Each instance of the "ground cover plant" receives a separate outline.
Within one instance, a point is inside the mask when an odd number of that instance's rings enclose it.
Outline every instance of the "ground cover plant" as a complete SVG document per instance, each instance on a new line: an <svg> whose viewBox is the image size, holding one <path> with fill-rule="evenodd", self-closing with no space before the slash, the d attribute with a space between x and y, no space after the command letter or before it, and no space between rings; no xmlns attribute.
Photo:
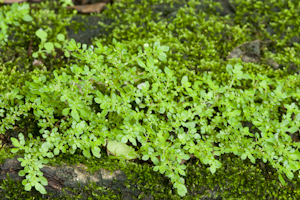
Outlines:
<svg viewBox="0 0 300 200"><path fill-rule="evenodd" d="M16 127L21 129L27 126L23 122L31 124L30 131L19 133L17 137L11 137L13 147L10 152L24 155L19 160L24 168L18 174L25 177L22 183L27 191L33 188L43 194L48 183L40 169L57 156L64 153L74 154L79 148L86 158L101 157L101 148L115 145L127 148L127 153L109 152L121 159L135 159L152 163L152 169L168 177L179 196L185 196L188 192L185 179L187 166L185 162L192 158L206 166L211 174L217 173L222 167L221 159L231 154L255 164L268 165L275 169L279 184L288 189L299 180L300 158L298 137L300 123L299 100L299 45L297 36L299 29L299 23L294 17L300 5L295 1L259 1L255 4L240 0L232 1L236 11L234 16L220 16L216 9L218 4L212 1L161 1L154 0L137 2L129 0L116 2L98 16L111 19L112 23L99 22L106 31L94 40L92 45L81 44L73 39L68 39L64 28L68 25L72 12L62 10L44 12L46 4L35 11L29 11L29 6L25 4L3 7L0 13L1 25L1 52L9 52L12 45L20 46L20 60L7 56L2 58L0 74L0 133L5 134ZM239 58L227 59L229 52L239 45L257 39L262 40L262 54L260 63L245 63ZM28 26L32 27L33 39L21 32L12 33L8 27L15 27L15 30L23 30ZM53 16L53 27L45 25L42 19L48 16ZM44 65L35 68L31 63L35 58L44 61ZM268 63L269 58L281 65L276 71ZM31 42L32 49L30 53L21 46ZM64 20L58 22L54 19L59 14ZM297 189L289 193L300 195ZM19 38L9 41L9 37ZM164 12L155 12L162 8ZM23 11L16 14L15 10ZM23 62L21 66L16 64Z"/></svg>

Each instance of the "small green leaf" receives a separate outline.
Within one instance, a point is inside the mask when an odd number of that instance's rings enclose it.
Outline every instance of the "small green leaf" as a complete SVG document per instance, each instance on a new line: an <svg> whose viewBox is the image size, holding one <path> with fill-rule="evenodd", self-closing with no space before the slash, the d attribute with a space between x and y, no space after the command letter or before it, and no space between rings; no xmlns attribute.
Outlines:
<svg viewBox="0 0 300 200"><path fill-rule="evenodd" d="M65 108L66 109L63 109L62 113L65 117L66 116L69 114L70 108Z"/></svg>
<svg viewBox="0 0 300 200"><path fill-rule="evenodd" d="M64 53L65 57L69 58L70 56L70 55L69 51L65 50Z"/></svg>
<svg viewBox="0 0 300 200"><path fill-rule="evenodd" d="M228 64L226 67L226 71L231 75L232 75L233 67L232 65Z"/></svg>
<svg viewBox="0 0 300 200"><path fill-rule="evenodd" d="M41 39L42 39L42 40L47 38L48 35L47 32L44 31L40 29L36 31L36 35Z"/></svg>
<svg viewBox="0 0 300 200"><path fill-rule="evenodd" d="M149 57L147 60L147 65L149 68L153 68L154 64L154 60L153 57Z"/></svg>
<svg viewBox="0 0 300 200"><path fill-rule="evenodd" d="M88 158L92 157L91 156L90 150L88 149L84 149L83 151L83 155Z"/></svg>
<svg viewBox="0 0 300 200"><path fill-rule="evenodd" d="M25 186L25 190L28 191L32 190L30 189L32 188L30 183L27 183Z"/></svg>
<svg viewBox="0 0 300 200"><path fill-rule="evenodd" d="M64 35L60 33L60 34L57 35L57 39L60 41L64 41L65 40L65 36Z"/></svg>
<svg viewBox="0 0 300 200"><path fill-rule="evenodd" d="M160 166L159 169L159 170L162 175L165 171L165 170L164 166Z"/></svg>
<svg viewBox="0 0 300 200"><path fill-rule="evenodd" d="M78 122L79 122L80 118L78 113L76 109L72 109L71 114L72 117Z"/></svg>
<svg viewBox="0 0 300 200"><path fill-rule="evenodd" d="M290 128L286 131L293 134L294 133L298 130L298 127L296 126L294 126Z"/></svg>
<svg viewBox="0 0 300 200"><path fill-rule="evenodd" d="M248 157L253 164L255 164L256 160L254 156L253 155L249 153L248 156Z"/></svg>
<svg viewBox="0 0 300 200"><path fill-rule="evenodd" d="M69 42L67 47L66 48L70 51L74 51L78 49L77 44L76 46L76 41L72 38L70 42Z"/></svg>
<svg viewBox="0 0 300 200"><path fill-rule="evenodd" d="M58 155L60 152L60 150L56 147L54 150L54 155Z"/></svg>
<svg viewBox="0 0 300 200"><path fill-rule="evenodd" d="M44 186L37 182L35 185L35 189L41 193L42 194L46 194L47 193L44 187Z"/></svg>
<svg viewBox="0 0 300 200"><path fill-rule="evenodd" d="M243 74L242 74L240 78L243 79L251 79L251 76L249 74L245 73Z"/></svg>
<svg viewBox="0 0 300 200"><path fill-rule="evenodd" d="M291 180L292 180L294 176L293 172L289 171L286 173L286 176Z"/></svg>
<svg viewBox="0 0 300 200"><path fill-rule="evenodd" d="M178 183L176 186L177 190L177 193L181 196L185 196L187 193L187 189L185 185L183 184ZM174 185L175 187L175 184Z"/></svg>
<svg viewBox="0 0 300 200"><path fill-rule="evenodd" d="M93 155L98 158L102 157L101 156L100 153L100 148L98 146L94 146L91 150L92 150Z"/></svg>
<svg viewBox="0 0 300 200"><path fill-rule="evenodd" d="M179 174L183 175L184 177L186 175L185 171L181 169L178 169Z"/></svg>
<svg viewBox="0 0 300 200"><path fill-rule="evenodd" d="M126 144L122 143L123 142L113 141L108 141L107 144L107 150L112 154L118 157L123 157L128 160L136 159L137 157L137 155L134 149Z"/></svg>
<svg viewBox="0 0 300 200"><path fill-rule="evenodd" d="M213 175L216 171L216 166L214 164L210 166L210 170Z"/></svg>
<svg viewBox="0 0 300 200"><path fill-rule="evenodd" d="M172 70L170 70L167 66L166 68L165 66L164 71L169 78L173 77L173 73Z"/></svg>
<svg viewBox="0 0 300 200"><path fill-rule="evenodd" d="M292 153L288 154L289 158L293 160L300 160L300 153L298 152L294 152L296 153Z"/></svg>
<svg viewBox="0 0 300 200"><path fill-rule="evenodd" d="M55 47L60 49L62 46L62 45L56 42L54 42L54 45Z"/></svg>
<svg viewBox="0 0 300 200"><path fill-rule="evenodd" d="M161 52L158 56L158 59L161 61L166 61L167 60L167 56L166 53Z"/></svg>
<svg viewBox="0 0 300 200"><path fill-rule="evenodd" d="M48 182L46 178L42 176L41 178L40 176L40 180L41 184L45 186L48 185Z"/></svg>
<svg viewBox="0 0 300 200"><path fill-rule="evenodd" d="M51 52L54 48L54 46L52 42L46 42L44 45L45 49L49 52Z"/></svg>
<svg viewBox="0 0 300 200"><path fill-rule="evenodd" d="M49 158L53 158L54 156L52 152L49 152L45 155Z"/></svg>
<svg viewBox="0 0 300 200"><path fill-rule="evenodd" d="M37 53L39 52L34 52L32 55L32 57L37 58L39 54Z"/></svg>
<svg viewBox="0 0 300 200"><path fill-rule="evenodd" d="M157 157L155 156L151 156L151 159L154 164L157 165L159 164L159 161Z"/></svg>
<svg viewBox="0 0 300 200"><path fill-rule="evenodd" d="M183 76L181 80L182 87L185 83L189 82L188 81L188 77L187 76Z"/></svg>
<svg viewBox="0 0 300 200"><path fill-rule="evenodd" d="M142 160L147 161L149 159L149 155L143 155Z"/></svg>
<svg viewBox="0 0 300 200"><path fill-rule="evenodd" d="M267 159L265 158L263 158L263 162L266 163L267 161Z"/></svg>
<svg viewBox="0 0 300 200"><path fill-rule="evenodd" d="M161 50L165 52L169 51L169 47L165 45L161 46L160 50Z"/></svg>
<svg viewBox="0 0 300 200"><path fill-rule="evenodd" d="M33 19L30 15L26 14L27 15L24 15L22 19L27 22L29 22L33 20Z"/></svg>
<svg viewBox="0 0 300 200"><path fill-rule="evenodd" d="M11 151L11 153L17 153L19 149L17 148L12 148Z"/></svg>
<svg viewBox="0 0 300 200"><path fill-rule="evenodd" d="M241 157L242 160L245 160L247 158L247 154L242 154Z"/></svg>
<svg viewBox="0 0 300 200"><path fill-rule="evenodd" d="M128 137L127 136L123 136L121 140L122 143L126 144L128 141Z"/></svg>
<svg viewBox="0 0 300 200"><path fill-rule="evenodd" d="M181 155L181 159L188 160L190 159L190 156L186 154L185 153L182 157Z"/></svg>
<svg viewBox="0 0 300 200"><path fill-rule="evenodd" d="M22 182L22 185L25 186L28 182L27 178L26 180L25 178Z"/></svg>
<svg viewBox="0 0 300 200"><path fill-rule="evenodd" d="M138 57L137 61L138 65L143 68L146 68L146 66L144 62L140 59Z"/></svg>
<svg viewBox="0 0 300 200"><path fill-rule="evenodd" d="M281 174L279 174L279 179L283 186L287 185L286 184L286 183Z"/></svg>
<svg viewBox="0 0 300 200"><path fill-rule="evenodd" d="M20 170L18 174L20 176L25 176L26 174L27 173L23 170Z"/></svg>
<svg viewBox="0 0 300 200"><path fill-rule="evenodd" d="M12 137L11 140L14 146L17 147L21 146L18 140L17 139Z"/></svg>

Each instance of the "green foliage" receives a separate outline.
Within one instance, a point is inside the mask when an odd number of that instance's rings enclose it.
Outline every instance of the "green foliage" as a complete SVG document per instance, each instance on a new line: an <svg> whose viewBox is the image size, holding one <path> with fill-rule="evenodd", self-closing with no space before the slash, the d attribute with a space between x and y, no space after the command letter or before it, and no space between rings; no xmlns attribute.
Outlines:
<svg viewBox="0 0 300 200"><path fill-rule="evenodd" d="M68 26L72 23L70 21L72 17L76 12L62 7L55 1L45 1L47 2L42 2L30 8L29 4L24 3L22 4L13 4L10 6L4 6L0 8L0 18L1 22L0 26L0 52L2 48L4 52L10 52L11 48L15 49L15 45L19 47L18 51L26 52L26 60L29 59L33 60L31 57L39 59L49 68L54 65L57 58L70 57L69 53L65 48L67 42L67 37L66 26ZM18 54L14 50L15 54L11 57L18 57ZM61 62L63 61L59 60L57 61ZM23 63L27 61L23 61Z"/></svg>
<svg viewBox="0 0 300 200"><path fill-rule="evenodd" d="M43 195L43 198L55 199L59 200L62 199L66 200L81 199L89 199L94 198L106 200L115 199L120 199L119 195L115 194L107 188L98 186L93 183L83 187L80 187L80 183L78 188L63 188L61 194L54 194L50 193L45 195ZM5 180L1 181L0 192L0 197L3 199L25 199L29 200L40 199L41 197L39 193L32 191L24 191L20 182L14 181L7 174L7 180ZM72 195L70 195L70 192L72 192Z"/></svg>
<svg viewBox="0 0 300 200"><path fill-rule="evenodd" d="M235 23L242 25L247 24L252 27L253 34L257 34L262 38L267 38L276 41L276 45L279 47L282 47L289 43L289 45L292 44L291 38L298 36L297 31L299 28L299 24L297 18L294 16L297 16L299 11L299 2L292 0L269 0L265 1L259 0L255 4L248 0L230 0L235 7L236 12L235 17Z"/></svg>
<svg viewBox="0 0 300 200"><path fill-rule="evenodd" d="M297 17L299 14L300 5L297 1L289 0L278 0L258 1L254 4L253 2L244 0L231 0L232 3L235 7L236 12L234 19L235 23L243 26L246 24L252 30L250 34L268 42L269 44L267 49L274 49L271 51L266 51L266 58L273 58L277 63L281 64L288 69L288 68L295 72L295 67L299 65L299 44L300 40L298 32L300 25Z"/></svg>
<svg viewBox="0 0 300 200"><path fill-rule="evenodd" d="M54 49L55 47L61 49L62 47L63 46L59 43L57 42L51 43L53 42L47 42L47 36L48 36L47 32L46 32L41 29L40 29L36 31L35 35L41 39L41 42L39 46L39 50L38 51L33 53L33 57L37 58L40 54L43 58L46 58L45 52L49 54L54 52ZM66 42L65 37L63 34L59 33L56 37L58 41L63 42L65 43L62 45L65 45L67 41ZM66 57L70 57L70 55L68 51L66 50L65 49L64 54Z"/></svg>
<svg viewBox="0 0 300 200"><path fill-rule="evenodd" d="M2 45L6 42L8 41L8 36L12 33L11 31L11 27L9 26L15 26L19 27L24 21L29 22L33 20L33 19L29 14L29 6L28 4L24 4L20 5L15 3L16 4L12 4L12 6L2 6L0 10L0 45Z"/></svg>
<svg viewBox="0 0 300 200"><path fill-rule="evenodd" d="M141 145L139 152L144 161L150 159L156 166L152 169L168 176L180 195L185 195L187 191L182 178L185 174L186 167L180 161L190 159L189 154L193 154L205 164L209 164L211 173L215 173L222 164L214 157L227 153L232 153L244 159L248 157L254 164L258 158L268 162L280 172L286 174L289 179L293 178L293 172L299 170L297 147L297 143L293 143L287 132L296 132L300 122L299 117L299 109L295 103L297 96L297 75L289 75L289 81L278 79L273 80L264 75L242 72L242 64L227 65L226 70L230 78L226 83L211 79L211 74L206 72L201 76L195 76L196 80L191 83L188 77L184 76L177 81L172 70L165 67L163 72L158 68L159 62L156 57L160 58L161 62L166 59L164 51L168 50L167 46L162 46L157 42L152 45L145 44L143 51L140 47L136 55L127 54L127 46L114 40L112 46L102 46L99 42L97 47L88 49L72 40L67 48L79 59L90 64L81 67L75 64L70 67L70 75L54 71L54 79L47 81L43 76L33 82L26 82L29 91L26 96L26 101L33 104L34 114L39 122L40 132L46 141L42 143L39 138L25 142L23 134L19 134L19 140L12 138L13 145L17 148L11 151L25 150L25 158L20 160L24 169L20 175L29 174L23 183L28 191L34 185L39 192L43 192L43 185L47 185L47 181L38 172L42 165L48 163L48 159L60 153L73 152L78 148L82 150L84 155L89 158L91 156L90 151L104 144L105 139L115 139L124 143L130 142L135 147L138 141ZM241 125L243 121L253 123L260 133L251 133L248 128ZM284 105L287 110L283 115L275 111ZM293 121L291 117L293 113L296 117ZM54 125L60 122L60 128ZM265 112L271 109L275 112ZM62 117L57 119L54 115ZM172 131L177 136L171 135ZM211 91L206 92L209 87Z"/></svg>
<svg viewBox="0 0 300 200"><path fill-rule="evenodd" d="M60 0L60 3L62 3L62 6L65 7L70 6L74 6L73 1L71 0Z"/></svg>
<svg viewBox="0 0 300 200"><path fill-rule="evenodd" d="M239 59L224 60L233 48L246 41L253 39L253 27L246 23L238 24L237 20L233 24L228 16L222 17L218 16L211 1L190 1L186 4L182 4L178 1L142 1L139 5L130 0L117 2L102 14L115 20L109 25L101 23L110 35L94 40L93 47L66 40L64 26L70 22L68 17L54 29L43 21L32 20L33 26L31 30L38 41L33 44L38 51L32 56L45 58L49 54L56 55L55 47L61 49L68 58L68 52L74 61L61 68L49 71L36 70L15 83L10 80L0 82L0 116L1 122L0 133L3 134L24 117L33 118L39 129L37 133L20 133L18 138L10 137L14 147L10 152L24 154L23 158L18 159L24 169L19 172L19 176L25 176L23 185L27 191L34 188L42 194L46 193L44 186L48 184L40 169L51 160L63 153L74 154L79 149L86 158L101 157L101 146L106 146L106 141L115 141L123 146L128 145L137 152L136 158L152 163L152 171L166 175L179 195L184 197L188 192L185 177L188 171L185 162L192 157L207 167L213 178L223 169L222 156L234 155L244 162L248 160L254 165L259 161L272 167L283 188L288 188L290 182L299 179L298 174L300 163L299 143L294 141L294 136L299 136L300 118L299 99L299 75L285 69L276 71L271 70L269 66L250 63L241 63ZM292 62L299 67L299 43L290 48L287 41L295 33L289 32L283 41L273 41L285 49L275 56L267 49L264 56L270 56L279 61ZM253 9L261 9L248 1L236 1L239 9L236 19L246 14L243 4ZM38 16L42 19L56 16L53 11L38 10L33 12L32 16ZM165 13L153 12L159 6L168 6L169 12ZM0 74L3 78L8 76L9 69L5 64ZM8 83L12 85L9 89L3 87ZM236 187L237 183L233 181L234 188L241 193ZM272 37L264 32L263 37ZM254 173L251 167L246 170ZM23 73L12 74L17 77ZM205 10L198 11L199 6Z"/></svg>

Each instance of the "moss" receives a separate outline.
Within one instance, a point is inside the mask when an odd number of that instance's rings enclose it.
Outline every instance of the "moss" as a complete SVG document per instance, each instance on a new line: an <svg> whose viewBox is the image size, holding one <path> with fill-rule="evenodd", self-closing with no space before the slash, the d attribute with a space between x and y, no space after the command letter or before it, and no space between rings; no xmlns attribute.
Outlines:
<svg viewBox="0 0 300 200"><path fill-rule="evenodd" d="M96 158L86 159L79 151L73 155L69 154L61 154L53 159L49 164L55 166L63 164L74 165L83 163L88 167L88 171L94 172L102 168L112 171L119 169L125 173L128 179L125 183L128 189L137 190L141 192L137 199L147 198L160 199L184 200L212 198L216 199L221 198L256 199L272 199L275 197L279 199L295 199L300 198L300 182L296 180L289 181L288 186L284 187L278 182L278 173L270 166L265 164L259 160L256 165L251 163L250 160L241 161L237 156L231 155L225 155L220 158L224 166L213 175L207 170L207 167L195 159L188 161L187 167L186 184L189 191L187 197L181 197L177 195L168 179L158 173L153 171L151 164L145 163L122 161L113 159L109 159L104 152L100 159ZM35 199L52 197L50 199L86 199L90 198L109 199L121 199L121 195L120 191L98 186L93 183L91 183L84 187L72 188L65 188L64 194L59 197L53 197L53 193L41 196L38 192L34 190L30 192L24 191L21 183L13 181L9 178L2 182L0 188L0 197L3 199L9 197L17 199Z"/></svg>

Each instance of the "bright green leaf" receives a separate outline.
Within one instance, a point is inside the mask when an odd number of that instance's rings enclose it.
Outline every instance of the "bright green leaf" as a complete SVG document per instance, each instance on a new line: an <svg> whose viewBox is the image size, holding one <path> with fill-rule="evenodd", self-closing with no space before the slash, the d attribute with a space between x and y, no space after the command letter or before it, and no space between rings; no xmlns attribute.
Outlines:
<svg viewBox="0 0 300 200"><path fill-rule="evenodd" d="M12 148L11 151L11 153L17 153L19 149L17 148Z"/></svg>
<svg viewBox="0 0 300 200"><path fill-rule="evenodd" d="M181 196L185 196L187 193L187 189L185 185L183 184L177 184L177 193Z"/></svg>
<svg viewBox="0 0 300 200"><path fill-rule="evenodd" d="M64 53L65 57L69 58L70 56L70 55L69 51L65 50Z"/></svg>
<svg viewBox="0 0 300 200"><path fill-rule="evenodd" d="M279 179L282 185L285 186L286 184L286 183L281 174L279 174Z"/></svg>
<svg viewBox="0 0 300 200"><path fill-rule="evenodd" d="M166 53L161 52L158 56L158 59L161 61L166 61L167 57Z"/></svg>
<svg viewBox="0 0 300 200"><path fill-rule="evenodd" d="M36 35L41 39L42 39L42 40L47 38L48 35L47 32L44 31L40 29L36 31Z"/></svg>
<svg viewBox="0 0 300 200"><path fill-rule="evenodd" d="M91 150L94 156L98 158L100 158L101 157L100 152L100 148L98 146L94 146Z"/></svg>
<svg viewBox="0 0 300 200"><path fill-rule="evenodd" d="M72 117L78 122L79 122L80 118L78 113L76 109L72 109L71 114Z"/></svg>
<svg viewBox="0 0 300 200"><path fill-rule="evenodd" d="M60 150L56 147L54 150L54 155L58 155L60 152Z"/></svg>
<svg viewBox="0 0 300 200"><path fill-rule="evenodd" d="M146 66L144 62L140 59L138 57L137 61L138 65L143 68L146 68Z"/></svg>
<svg viewBox="0 0 300 200"><path fill-rule="evenodd" d="M57 35L57 39L60 41L64 41L65 40L65 36L64 35L60 33L60 34Z"/></svg>
<svg viewBox="0 0 300 200"><path fill-rule="evenodd" d="M18 174L20 176L25 176L26 174L27 173L23 170L20 170Z"/></svg>
<svg viewBox="0 0 300 200"><path fill-rule="evenodd" d="M77 44L76 46L76 41L72 38L70 42L69 42L67 47L66 48L70 51L74 51L78 49Z"/></svg>
<svg viewBox="0 0 300 200"><path fill-rule="evenodd" d="M24 15L22 19L27 22L29 22L33 20L33 19L30 15L26 14L27 15Z"/></svg>
<svg viewBox="0 0 300 200"><path fill-rule="evenodd" d="M169 51L169 47L164 45L162 46L161 46L160 50L164 51L165 52Z"/></svg>
<svg viewBox="0 0 300 200"><path fill-rule="evenodd" d="M47 186L48 184L48 182L46 178L42 176L41 178L40 176L40 181L42 185Z"/></svg>
<svg viewBox="0 0 300 200"><path fill-rule="evenodd" d="M298 130L298 127L296 126L294 126L290 128L286 131L293 134L294 133Z"/></svg>
<svg viewBox="0 0 300 200"><path fill-rule="evenodd" d="M247 158L247 154L242 154L241 157L242 160L245 160Z"/></svg>
<svg viewBox="0 0 300 200"><path fill-rule="evenodd" d="M62 46L62 45L56 42L54 42L54 45L55 47L60 49Z"/></svg>
<svg viewBox="0 0 300 200"><path fill-rule="evenodd" d="M65 108L66 109L63 109L62 113L65 117L66 116L69 114L70 108Z"/></svg>
<svg viewBox="0 0 300 200"><path fill-rule="evenodd" d="M25 186L25 190L28 191L32 190L30 189L32 188L30 183L27 183Z"/></svg>
<svg viewBox="0 0 300 200"><path fill-rule="evenodd" d="M83 155L88 158L92 157L91 156L90 150L88 149L84 149L83 151Z"/></svg>
<svg viewBox="0 0 300 200"><path fill-rule="evenodd" d="M155 156L151 156L151 159L154 164L157 165L159 164L159 161L157 157Z"/></svg>
<svg viewBox="0 0 300 200"><path fill-rule="evenodd" d="M216 171L216 167L213 163L213 165L211 165L209 169L210 169L210 170L213 175Z"/></svg>
<svg viewBox="0 0 300 200"><path fill-rule="evenodd" d="M11 137L11 140L14 146L17 147L21 146L19 142L16 138Z"/></svg>
<svg viewBox="0 0 300 200"><path fill-rule="evenodd" d="M294 176L293 172L289 171L286 173L286 176L291 180L292 180Z"/></svg>
<svg viewBox="0 0 300 200"><path fill-rule="evenodd" d="M183 175L184 177L186 175L185 171L181 169L178 169L179 174Z"/></svg>
<svg viewBox="0 0 300 200"><path fill-rule="evenodd" d="M35 189L41 193L42 194L46 194L47 193L44 187L44 186L39 183L36 183L35 185Z"/></svg>
<svg viewBox="0 0 300 200"><path fill-rule="evenodd" d="M187 76L183 76L181 80L181 84L183 85L188 82L188 77Z"/></svg>
<svg viewBox="0 0 300 200"><path fill-rule="evenodd" d="M143 155L142 160L147 161L149 159L149 155Z"/></svg>
<svg viewBox="0 0 300 200"><path fill-rule="evenodd" d="M122 143L123 142L113 141L108 141L107 146L107 150L112 154L118 157L123 157L128 160L136 159L137 157L135 150L131 147L126 144Z"/></svg>
<svg viewBox="0 0 300 200"><path fill-rule="evenodd" d="M54 46L52 42L46 42L44 45L45 49L49 52L51 52L54 48Z"/></svg>

